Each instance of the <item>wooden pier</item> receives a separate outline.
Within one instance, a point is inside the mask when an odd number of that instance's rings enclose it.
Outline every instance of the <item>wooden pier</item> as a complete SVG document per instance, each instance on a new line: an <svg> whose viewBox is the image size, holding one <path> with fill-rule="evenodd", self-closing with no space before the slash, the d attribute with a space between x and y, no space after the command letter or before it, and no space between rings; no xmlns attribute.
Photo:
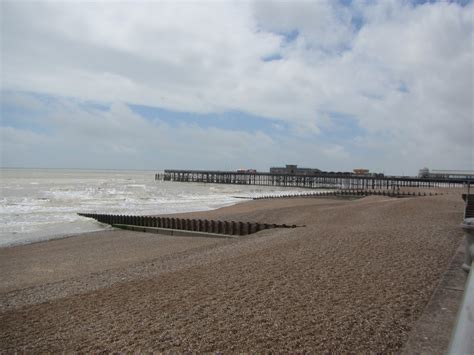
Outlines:
<svg viewBox="0 0 474 355"><path fill-rule="evenodd" d="M320 173L311 175L285 174L277 174L262 172L207 171L201 170L171 170L167 169L162 173L155 174L155 180L182 182L253 185L308 188L353 189L397 189L405 187L428 188L457 188L466 186L473 181L469 179L447 178L430 178L362 175L333 173Z"/></svg>

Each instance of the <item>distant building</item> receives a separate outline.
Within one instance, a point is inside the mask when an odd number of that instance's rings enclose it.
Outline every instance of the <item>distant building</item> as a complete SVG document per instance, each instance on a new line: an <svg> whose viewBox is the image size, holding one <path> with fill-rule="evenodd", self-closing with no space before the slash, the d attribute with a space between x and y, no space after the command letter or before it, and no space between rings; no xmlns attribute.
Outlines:
<svg viewBox="0 0 474 355"><path fill-rule="evenodd" d="M257 170L255 169L248 169L240 168L242 169L238 169L237 172L238 173L253 173L253 174L257 173Z"/></svg>
<svg viewBox="0 0 474 355"><path fill-rule="evenodd" d="M470 170L438 170L434 169L430 171L427 167L419 170L418 176L422 178L447 178L470 179L474 179L474 171Z"/></svg>
<svg viewBox="0 0 474 355"><path fill-rule="evenodd" d="M356 175L360 176L369 175L369 169L357 168L358 169L353 169L353 173Z"/></svg>
<svg viewBox="0 0 474 355"><path fill-rule="evenodd" d="M426 178L429 177L430 172L428 168L425 167L419 170L419 172L418 177L422 178Z"/></svg>
<svg viewBox="0 0 474 355"><path fill-rule="evenodd" d="M271 167L270 169L270 173L275 174L299 175L311 175L322 172L318 169L308 168L300 168L296 166L298 165L287 165L284 167Z"/></svg>

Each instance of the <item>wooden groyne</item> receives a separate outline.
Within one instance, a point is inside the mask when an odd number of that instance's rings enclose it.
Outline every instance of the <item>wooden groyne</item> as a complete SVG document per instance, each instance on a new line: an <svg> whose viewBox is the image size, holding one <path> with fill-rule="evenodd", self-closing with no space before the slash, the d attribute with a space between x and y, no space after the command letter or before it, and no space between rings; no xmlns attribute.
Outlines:
<svg viewBox="0 0 474 355"><path fill-rule="evenodd" d="M226 235L246 235L255 233L263 230L277 228L296 228L296 225L258 223L254 222L219 221L215 220L187 219L169 217L149 216L121 215L84 213L77 214L84 217L92 218L102 223L108 224L119 227L122 226L135 226L167 229L207 233Z"/></svg>
<svg viewBox="0 0 474 355"><path fill-rule="evenodd" d="M394 190L378 190L380 191L372 190L335 190L333 191L316 192L302 193L297 193L278 195L264 195L252 198L255 200L265 199L284 198L293 198L316 197L354 197L377 196L384 196L397 198L410 197L428 196L432 196L443 195L438 193L415 192L409 192Z"/></svg>
<svg viewBox="0 0 474 355"><path fill-rule="evenodd" d="M427 178L409 177L383 176L369 176L340 173L320 173L311 175L285 174L277 174L262 172L207 171L199 170L171 170L167 169L162 173L155 174L155 180L182 182L255 185L309 188L352 189L368 190L366 189L381 190L396 189L405 187L426 188L450 188L467 186L472 181L468 179L454 178L437 178L431 177Z"/></svg>

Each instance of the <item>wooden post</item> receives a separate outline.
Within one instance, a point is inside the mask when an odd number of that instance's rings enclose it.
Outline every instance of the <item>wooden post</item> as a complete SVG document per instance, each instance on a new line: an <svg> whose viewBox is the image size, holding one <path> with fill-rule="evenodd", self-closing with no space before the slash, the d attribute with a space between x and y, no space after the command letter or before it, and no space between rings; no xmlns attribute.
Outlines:
<svg viewBox="0 0 474 355"><path fill-rule="evenodd" d="M243 230L243 224L242 222L238 222L238 227L237 225L238 231L237 235L238 233L238 235L242 235L243 231L242 228Z"/></svg>
<svg viewBox="0 0 474 355"><path fill-rule="evenodd" d="M248 223L248 226L249 234L253 234L253 233L257 232L257 229L260 224L258 223Z"/></svg>

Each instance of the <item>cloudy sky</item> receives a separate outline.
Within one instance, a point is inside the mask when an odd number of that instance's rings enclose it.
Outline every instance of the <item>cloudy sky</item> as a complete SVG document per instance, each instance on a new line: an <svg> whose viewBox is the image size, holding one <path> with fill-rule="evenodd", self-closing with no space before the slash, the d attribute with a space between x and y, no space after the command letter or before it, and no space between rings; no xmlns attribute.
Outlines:
<svg viewBox="0 0 474 355"><path fill-rule="evenodd" d="M360 166L388 174L416 174L419 168L474 169L473 50L474 4L469 0L449 1L334 0L299 1L175 1L135 2L7 1L0 1L1 30L1 165L5 167L40 167L146 169L181 168L225 169L252 168L263 170L288 163L331 171L347 171Z"/></svg>

